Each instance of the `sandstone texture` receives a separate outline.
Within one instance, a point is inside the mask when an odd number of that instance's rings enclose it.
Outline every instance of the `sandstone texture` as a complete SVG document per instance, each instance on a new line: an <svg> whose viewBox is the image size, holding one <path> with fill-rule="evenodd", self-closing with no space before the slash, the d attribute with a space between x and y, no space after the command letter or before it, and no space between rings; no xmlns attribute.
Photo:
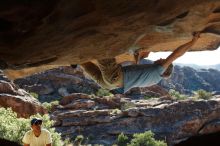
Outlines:
<svg viewBox="0 0 220 146"><path fill-rule="evenodd" d="M161 0L157 1L153 0L137 0L133 1L121 0L110 0L106 1L98 0L86 0L88 1L74 0L70 1L66 0L33 0L23 1L9 0L10 1L2 0L0 4L0 65L2 69L11 69L11 77L14 78L49 68L56 66L75 64L79 64L94 59L99 59L118 56L135 49L142 48L151 51L171 51L182 44L190 40L194 31L202 31L201 37L197 43L192 47L191 51L202 50L214 50L219 46L220 40L219 36L220 24L220 0ZM29 68L20 72L12 72L15 69L22 69ZM118 59L123 60L122 56Z"/></svg>
<svg viewBox="0 0 220 146"><path fill-rule="evenodd" d="M28 117L34 114L41 113L39 114L43 114L47 112L46 111L41 105L37 99L36 99L24 90L19 88L14 84L11 82L6 81L4 80L0 80L0 107L8 108L12 108L12 110L16 112L19 117Z"/></svg>
<svg viewBox="0 0 220 146"><path fill-rule="evenodd" d="M83 94L72 94L60 100L60 105L55 108L51 115L52 119L56 121L55 126L57 131L61 132L63 137L68 137L70 138L79 135L83 135L89 139L88 143L96 144L111 145L114 143L118 135L122 132L127 135L131 135L135 133L141 133L151 129L156 134L156 138L165 140L171 146L184 140L190 137L202 134L207 134L219 131L220 127L219 121L220 111L220 98L214 98L211 100L199 100L195 101L191 100L180 101L170 100L165 100L162 98L155 98L148 100L132 100L119 95L116 97L96 97Z"/></svg>

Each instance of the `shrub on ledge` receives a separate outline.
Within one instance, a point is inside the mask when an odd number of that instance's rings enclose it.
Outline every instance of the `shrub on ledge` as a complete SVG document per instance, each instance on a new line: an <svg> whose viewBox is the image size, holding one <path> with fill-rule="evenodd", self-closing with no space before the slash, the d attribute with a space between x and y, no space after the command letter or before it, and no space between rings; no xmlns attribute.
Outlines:
<svg viewBox="0 0 220 146"><path fill-rule="evenodd" d="M206 91L202 89L195 91L195 98L200 99L208 100L209 99L213 96L212 95L211 93Z"/></svg>
<svg viewBox="0 0 220 146"><path fill-rule="evenodd" d="M143 133L135 134L134 133L133 138L128 146L167 146L167 145L164 141L156 140L154 138L154 133L151 132L151 131L147 131Z"/></svg>
<svg viewBox="0 0 220 146"><path fill-rule="evenodd" d="M111 94L110 91L106 89L100 88L96 93L96 95L101 97L102 96L113 96L112 92Z"/></svg>

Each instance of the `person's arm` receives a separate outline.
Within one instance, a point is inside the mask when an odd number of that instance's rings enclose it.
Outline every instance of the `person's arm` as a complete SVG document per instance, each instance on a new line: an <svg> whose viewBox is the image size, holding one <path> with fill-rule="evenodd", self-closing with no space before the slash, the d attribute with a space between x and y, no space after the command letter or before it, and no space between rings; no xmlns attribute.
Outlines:
<svg viewBox="0 0 220 146"><path fill-rule="evenodd" d="M28 144L24 144L24 146L31 146Z"/></svg>
<svg viewBox="0 0 220 146"><path fill-rule="evenodd" d="M175 60L179 57L181 56L193 46L196 42L200 36L200 33L199 32L195 33L195 34L193 38L190 42L187 43L182 45L175 50L174 50L172 54L170 55L164 60L163 61L161 64L164 68L166 68Z"/></svg>
<svg viewBox="0 0 220 146"><path fill-rule="evenodd" d="M45 138L46 142L46 146L52 146L52 139L51 134L48 130L45 137L46 139Z"/></svg>

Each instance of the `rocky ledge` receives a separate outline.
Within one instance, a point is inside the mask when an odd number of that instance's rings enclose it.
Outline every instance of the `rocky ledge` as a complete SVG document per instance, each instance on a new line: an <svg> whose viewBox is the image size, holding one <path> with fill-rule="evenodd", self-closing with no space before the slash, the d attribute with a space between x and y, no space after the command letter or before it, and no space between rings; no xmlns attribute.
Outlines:
<svg viewBox="0 0 220 146"><path fill-rule="evenodd" d="M135 133L141 133L148 130L152 130L156 134L156 138L164 140L171 146L195 135L207 134L217 132L220 128L219 120L220 114L220 99L216 97L211 100L188 100L182 101L168 100L161 98L155 98L148 100L132 100L121 95L118 95L110 97L100 97L90 96L86 94L77 94L75 93L63 98L60 103L51 114L52 119L55 120L55 126L57 131L61 132L63 137L67 137L71 138L77 135L83 135L89 139L88 143L95 143L107 145L112 145L116 140L118 135L123 132L124 134L131 135Z"/></svg>
<svg viewBox="0 0 220 146"><path fill-rule="evenodd" d="M46 110L41 106L40 102L24 90L19 88L13 83L8 80L2 75L0 75L1 79L5 79L4 80L0 80L0 107L9 108L10 108L17 113L19 117L28 117L34 114L40 113L41 114L47 113L46 112Z"/></svg>

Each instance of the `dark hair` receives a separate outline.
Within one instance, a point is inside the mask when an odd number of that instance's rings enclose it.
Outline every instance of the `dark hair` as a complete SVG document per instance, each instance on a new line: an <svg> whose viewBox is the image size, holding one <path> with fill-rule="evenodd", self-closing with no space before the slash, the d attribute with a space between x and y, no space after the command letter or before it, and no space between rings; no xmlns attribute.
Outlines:
<svg viewBox="0 0 220 146"><path fill-rule="evenodd" d="M169 78L170 77L173 70L173 64L170 64L168 67L161 76L165 78Z"/></svg>
<svg viewBox="0 0 220 146"><path fill-rule="evenodd" d="M37 125L41 125L42 123L42 119L34 118L31 120L31 125L36 124Z"/></svg>

